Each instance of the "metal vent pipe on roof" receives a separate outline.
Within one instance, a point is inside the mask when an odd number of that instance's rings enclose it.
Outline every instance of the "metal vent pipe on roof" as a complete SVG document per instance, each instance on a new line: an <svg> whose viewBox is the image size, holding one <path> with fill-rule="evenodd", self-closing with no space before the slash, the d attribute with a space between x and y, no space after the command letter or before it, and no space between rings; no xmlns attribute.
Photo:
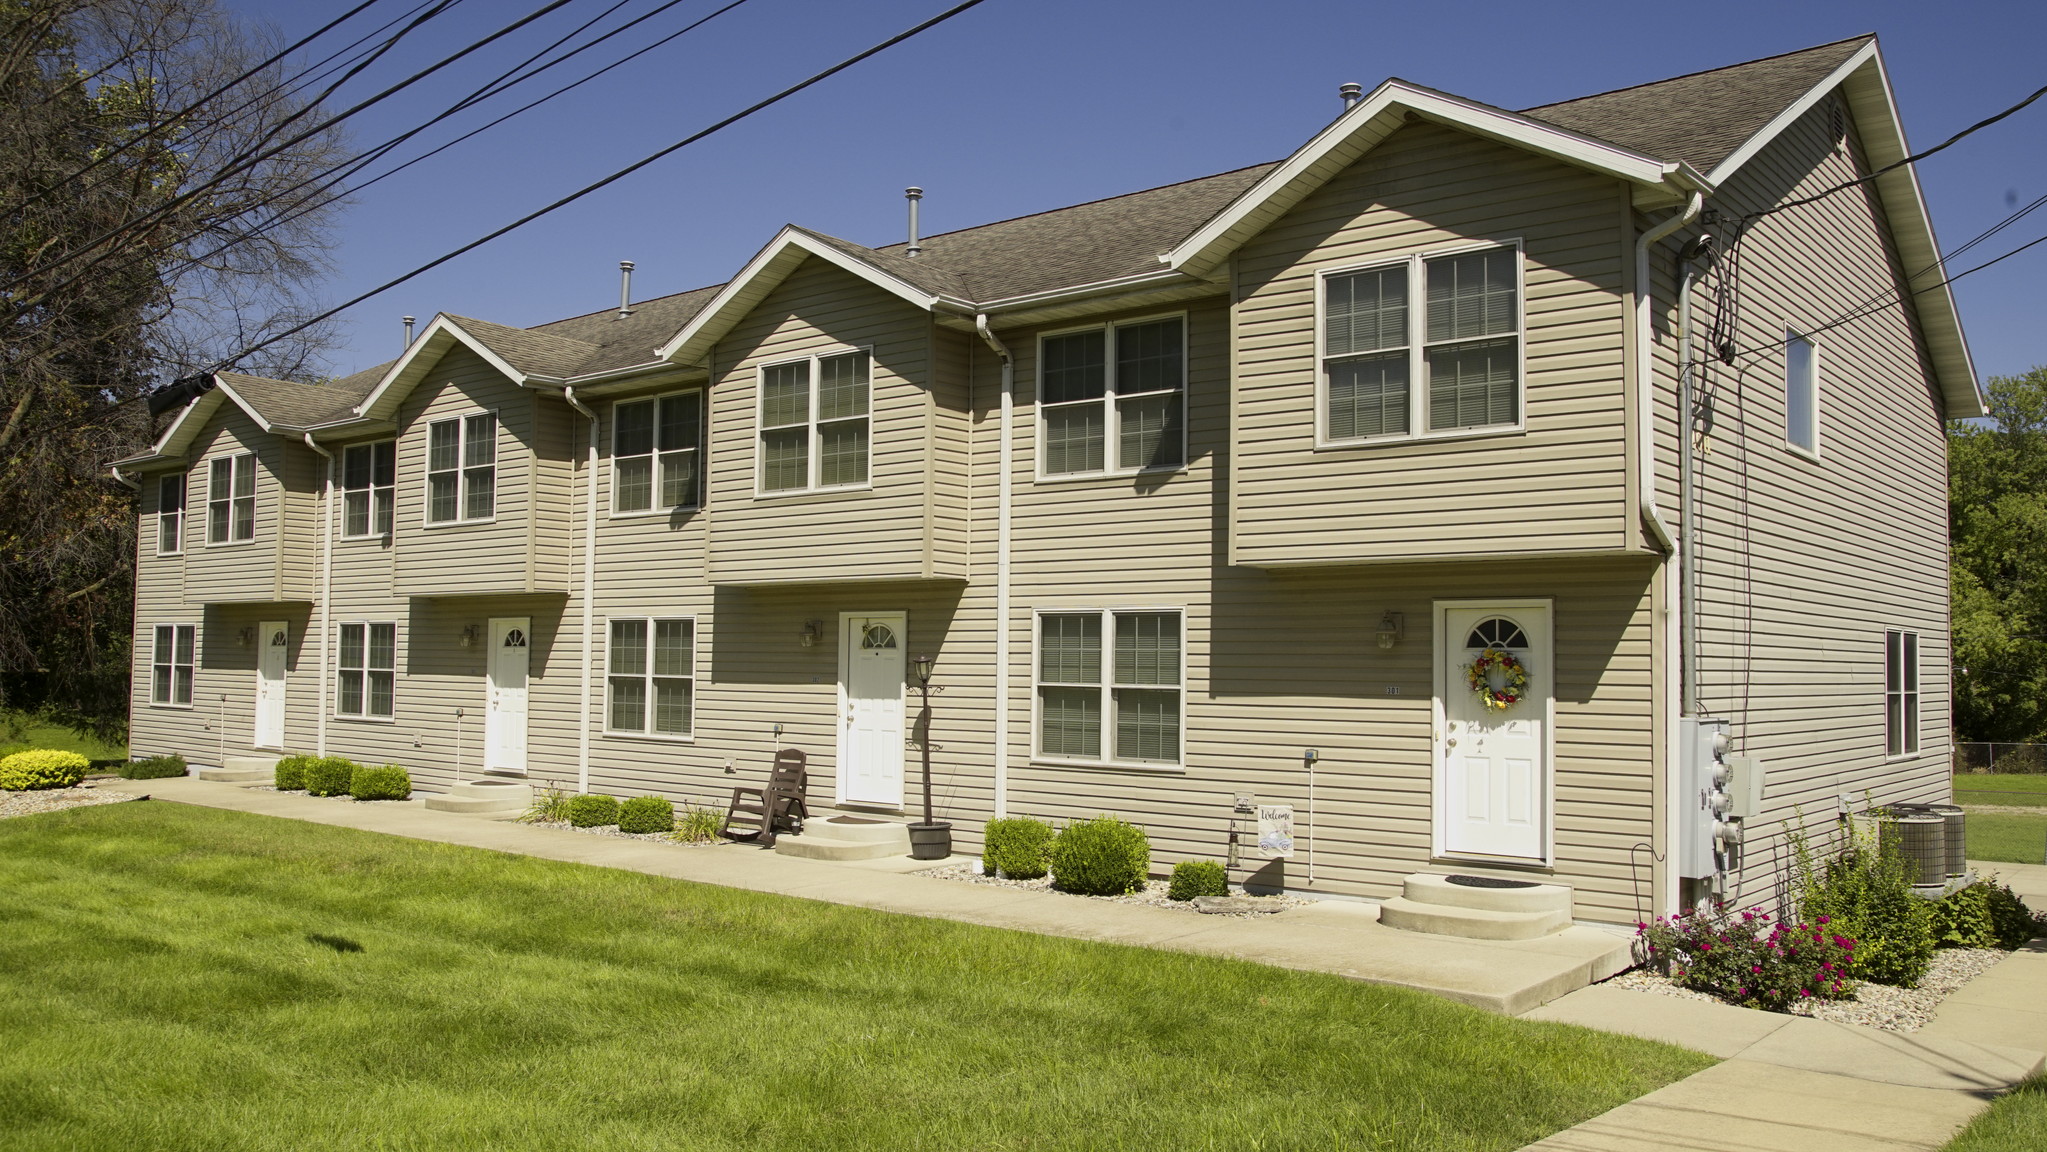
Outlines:
<svg viewBox="0 0 2047 1152"><path fill-rule="evenodd" d="M620 299L617 318L622 320L631 315L630 300L631 277L635 264L632 260L621 260L619 264L621 276Z"/></svg>
<svg viewBox="0 0 2047 1152"><path fill-rule="evenodd" d="M408 349L413 341L414 327L417 319L411 315L404 315L402 319L404 330L404 348Z"/></svg>
<svg viewBox="0 0 2047 1152"><path fill-rule="evenodd" d="M908 202L908 241L904 254L909 257L916 257L922 250L919 238L919 204L924 192L920 187L912 186L905 189L905 196Z"/></svg>
<svg viewBox="0 0 2047 1152"><path fill-rule="evenodd" d="M1363 92L1362 86L1354 81L1340 86L1340 94L1344 107L1347 110L1362 100Z"/></svg>

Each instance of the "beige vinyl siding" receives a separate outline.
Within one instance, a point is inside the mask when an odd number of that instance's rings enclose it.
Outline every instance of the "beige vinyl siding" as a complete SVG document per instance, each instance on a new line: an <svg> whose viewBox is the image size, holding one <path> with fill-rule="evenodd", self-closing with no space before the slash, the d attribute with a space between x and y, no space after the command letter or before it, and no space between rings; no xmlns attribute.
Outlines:
<svg viewBox="0 0 2047 1152"><path fill-rule="evenodd" d="M1236 259L1237 396L1232 542L1234 562L1256 566L1409 561L1440 557L1620 551L1631 546L1627 470L1628 411L1622 380L1623 246L1614 181L1440 126L1404 127L1239 250ZM1315 348L1318 272L1484 241L1518 240L1524 245L1525 431L1436 440L1316 447L1318 361Z"/></svg>
<svg viewBox="0 0 2047 1152"><path fill-rule="evenodd" d="M970 530L971 472L969 458L972 446L970 426L973 407L971 364L980 344L978 336L933 325L930 332L932 363L929 386L933 401L928 407L929 494L927 508L930 566L925 575L965 575L973 543Z"/></svg>
<svg viewBox="0 0 2047 1152"><path fill-rule="evenodd" d="M179 468L141 473L133 617L129 744L132 755L143 756L179 752L198 763L206 760L197 754L201 744L202 722L191 711L154 706L151 702L153 629L157 624L200 623L204 609L184 604L185 555L156 555L155 516L158 510L156 477ZM193 521L188 500L187 531ZM198 697L195 667L195 705Z"/></svg>
<svg viewBox="0 0 2047 1152"><path fill-rule="evenodd" d="M192 445L188 481L185 553L187 558L184 598L188 603L270 602L311 597L316 564L306 549L316 529L308 522L317 516L317 457L310 450L263 431L237 406L227 402L218 408ZM252 540L210 544L207 524L212 460L252 452L256 458L255 486L256 516Z"/></svg>

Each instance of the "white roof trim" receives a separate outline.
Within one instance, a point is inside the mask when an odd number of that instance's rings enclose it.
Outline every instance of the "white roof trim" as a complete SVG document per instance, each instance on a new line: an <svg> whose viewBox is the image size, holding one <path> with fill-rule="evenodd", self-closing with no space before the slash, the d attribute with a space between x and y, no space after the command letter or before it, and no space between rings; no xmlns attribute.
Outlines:
<svg viewBox="0 0 2047 1152"><path fill-rule="evenodd" d="M1679 176L1699 180L1685 168L1670 168L1661 160L1549 124L1397 80L1387 80L1287 158L1160 260L1176 269L1198 275L1219 263L1225 255L1397 129L1409 113L1642 185L1660 186Z"/></svg>
<svg viewBox="0 0 2047 1152"><path fill-rule="evenodd" d="M455 343L464 345L514 382L525 383L530 377L514 367L448 316L442 313L437 315L387 371L372 391L352 409L357 417L376 418L386 404L395 404L408 393L421 375Z"/></svg>
<svg viewBox="0 0 2047 1152"><path fill-rule="evenodd" d="M788 225L700 310L677 334L655 352L662 360L694 363L701 359L711 343L720 338L807 257L816 256L922 309L932 311L941 299L813 237L795 227Z"/></svg>
<svg viewBox="0 0 2047 1152"><path fill-rule="evenodd" d="M149 453L114 462L114 466L130 466L149 457L168 458L180 458L206 421L225 399L217 386L190 400L158 438ZM248 406L236 400L246 410Z"/></svg>
<svg viewBox="0 0 2047 1152"><path fill-rule="evenodd" d="M1773 140L1808 112L1851 74L1878 55L1876 45L1873 39L1843 63L1802 97L1784 110L1715 167L1708 177L1716 186L1744 165Z"/></svg>
<svg viewBox="0 0 2047 1152"><path fill-rule="evenodd" d="M280 427L264 417L253 404L239 394L220 373L215 373L213 377L215 384L214 391L225 394L253 420L261 430L267 433L277 433Z"/></svg>

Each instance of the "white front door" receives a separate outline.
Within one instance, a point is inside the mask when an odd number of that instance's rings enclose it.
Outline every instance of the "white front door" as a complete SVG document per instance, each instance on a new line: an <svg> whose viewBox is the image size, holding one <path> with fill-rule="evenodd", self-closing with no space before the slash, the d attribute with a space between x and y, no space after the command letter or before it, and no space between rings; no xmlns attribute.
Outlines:
<svg viewBox="0 0 2047 1152"><path fill-rule="evenodd" d="M286 699L286 676L290 644L289 625L284 622L265 622L258 630L259 660L252 745L258 748L283 750L285 737Z"/></svg>
<svg viewBox="0 0 2047 1152"><path fill-rule="evenodd" d="M1435 849L1439 855L1497 858L1524 863L1547 863L1552 815L1550 759L1554 673L1550 604L1546 600L1437 603L1437 659L1438 677L1435 791ZM1481 668L1496 705L1491 707L1472 683L1473 667ZM1527 682L1516 685L1515 663ZM1490 651L1501 654L1480 662Z"/></svg>
<svg viewBox="0 0 2047 1152"><path fill-rule="evenodd" d="M490 624L484 769L522 772L526 769L528 678L530 667L530 618L492 618Z"/></svg>
<svg viewBox="0 0 2047 1152"><path fill-rule="evenodd" d="M841 716L838 746L838 802L900 808L903 798L906 615L901 612L841 616Z"/></svg>

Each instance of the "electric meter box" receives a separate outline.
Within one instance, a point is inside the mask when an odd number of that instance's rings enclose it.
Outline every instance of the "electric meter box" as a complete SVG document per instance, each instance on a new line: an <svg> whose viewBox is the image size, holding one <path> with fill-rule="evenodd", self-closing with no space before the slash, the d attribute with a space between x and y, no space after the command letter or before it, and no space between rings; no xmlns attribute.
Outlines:
<svg viewBox="0 0 2047 1152"><path fill-rule="evenodd" d="M1709 879L1720 872L1716 855L1720 840L1732 830L1727 823L1732 800L1727 789L1730 774L1726 761L1730 726L1726 720L1683 716L1680 725L1677 868L1679 876L1688 879Z"/></svg>
<svg viewBox="0 0 2047 1152"><path fill-rule="evenodd" d="M1728 770L1729 817L1740 820L1756 819L1761 816L1765 790L1766 769L1763 760L1753 757L1732 756L1725 758Z"/></svg>

